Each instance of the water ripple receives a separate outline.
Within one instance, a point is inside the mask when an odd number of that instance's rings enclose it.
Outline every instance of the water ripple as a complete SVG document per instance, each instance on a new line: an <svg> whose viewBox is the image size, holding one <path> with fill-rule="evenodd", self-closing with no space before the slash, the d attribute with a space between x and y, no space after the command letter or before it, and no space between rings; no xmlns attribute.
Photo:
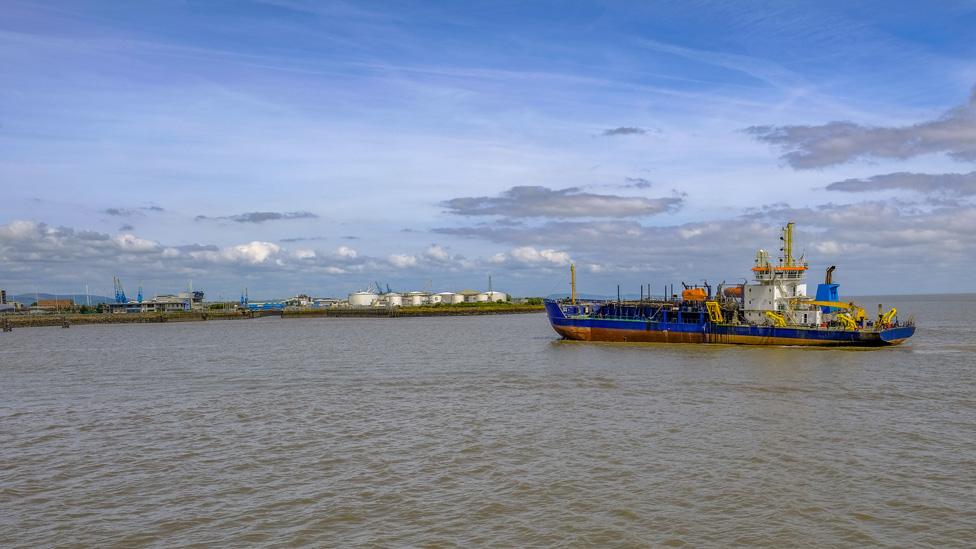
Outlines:
<svg viewBox="0 0 976 549"><path fill-rule="evenodd" d="M976 391L967 344L947 345L935 331L894 352L557 344L542 315L450 319L336 319L25 329L1 336L0 369L5 384L0 415L0 545L12 547L63 545L492 546L967 546L976 538L973 474L976 469Z"/></svg>

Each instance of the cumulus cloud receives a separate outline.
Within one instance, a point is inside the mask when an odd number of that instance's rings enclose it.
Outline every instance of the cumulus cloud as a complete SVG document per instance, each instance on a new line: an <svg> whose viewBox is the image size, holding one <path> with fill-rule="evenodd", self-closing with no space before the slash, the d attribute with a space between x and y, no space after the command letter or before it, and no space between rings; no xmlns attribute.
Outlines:
<svg viewBox="0 0 976 549"><path fill-rule="evenodd" d="M433 244L427 248L424 253L425 256L431 259L439 261L446 261L450 258L450 254L445 248L437 244Z"/></svg>
<svg viewBox="0 0 976 549"><path fill-rule="evenodd" d="M338 256L346 258L350 258L350 259L358 257L358 253L356 250L346 246L340 246L336 252Z"/></svg>
<svg viewBox="0 0 976 549"><path fill-rule="evenodd" d="M609 137L614 136L639 135L643 135L647 133L646 129L638 127L615 127L617 128L606 129L600 135Z"/></svg>
<svg viewBox="0 0 976 549"><path fill-rule="evenodd" d="M862 158L905 159L929 153L945 153L956 160L967 161L976 161L976 87L967 103L950 110L937 119L907 126L885 127L864 126L850 121L836 121L821 125L753 126L745 130L760 141L779 147L785 152L781 158L796 169L811 169L840 164Z"/></svg>
<svg viewBox="0 0 976 549"><path fill-rule="evenodd" d="M866 178L849 179L832 183L825 187L829 190L847 192L866 192L888 190L907 190L921 193L940 194L955 196L971 196L976 195L976 171L967 173L925 174L921 173L901 172L879 175Z"/></svg>
<svg viewBox="0 0 976 549"><path fill-rule="evenodd" d="M598 194L583 192L578 188L568 188L555 190L542 186L515 186L495 197L464 197L452 199L442 203L450 213L465 216L481 216L486 215L522 218L535 217L550 218L591 217L633 217L646 216L674 211L682 205L683 199L679 197L649 198Z"/></svg>
<svg viewBox="0 0 976 549"><path fill-rule="evenodd" d="M858 277L865 285L876 276L880 265L886 269L925 279L919 265L920 257L930 264L939 264L947 272L967 263L976 249L976 240L970 237L976 230L976 205L922 206L892 201L873 201L851 204L823 204L811 207L796 207L780 204L746 212L732 218L667 226L651 226L627 219L610 222L551 221L532 227L486 225L434 229L438 233L514 246L519 252L488 259L509 265L519 259L545 266L543 250L565 250L584 271L591 273L641 273L652 280L687 280L691 277L723 280L747 275L756 248L777 249L780 226L790 219L798 224L798 255L808 251L807 257L813 261L843 263L847 272L859 271ZM551 264L555 265L568 258L550 255ZM599 265L595 270L587 265Z"/></svg>
<svg viewBox="0 0 976 549"><path fill-rule="evenodd" d="M168 244L129 233L111 234L60 227L29 221L15 221L0 225L0 278L10 287L57 287L72 288L89 281L96 292L100 284L107 286L115 274L129 280L140 280L149 288L165 293L181 287L187 278L214 294L231 291L246 285L253 290L262 285L276 295L274 288L306 288L308 292L326 288L335 283L360 283L364 277L394 278L401 276L456 274L458 282L471 273L483 274L487 268L538 269L565 264L569 255L559 249L539 246L495 257L467 259L440 244L432 244L418 251L401 253L383 257L370 257L344 245L328 252L307 247L290 249L278 243L257 240L224 246L209 244Z"/></svg>
<svg viewBox="0 0 976 549"><path fill-rule="evenodd" d="M212 217L201 215L196 216L196 221L217 220L228 220L240 223L263 223L269 221L318 218L318 215L307 211L277 212L262 211L260 212L248 212L240 214L228 216Z"/></svg>
<svg viewBox="0 0 976 549"><path fill-rule="evenodd" d="M256 240L246 243L221 247L209 244L169 245L128 233L114 235L54 226L31 221L14 221L0 226L0 278L12 285L45 285L58 281L69 286L78 284L78 280L109 281L114 274L127 275L149 282L156 276L163 276L167 285L187 275L207 286L220 281L233 287L243 278L260 274L261 279L271 284L275 281L299 279L307 281L309 276L318 273L328 275L389 267L386 262L360 256L351 250L335 254L324 254L308 248L289 250L274 243Z"/></svg>
<svg viewBox="0 0 976 549"><path fill-rule="evenodd" d="M123 233L112 238L122 251L137 252L143 252L154 251L159 248L159 244L154 241L140 238L128 233Z"/></svg>
<svg viewBox="0 0 976 549"><path fill-rule="evenodd" d="M561 266L570 264L570 255L564 251L559 251L552 249L542 249L540 250L530 246L517 247L511 251L511 257L518 261L528 264L537 264L541 263Z"/></svg>
<svg viewBox="0 0 976 549"><path fill-rule="evenodd" d="M407 268L416 266L418 262L417 257L413 255L399 254L392 254L388 259L391 264L399 268Z"/></svg>

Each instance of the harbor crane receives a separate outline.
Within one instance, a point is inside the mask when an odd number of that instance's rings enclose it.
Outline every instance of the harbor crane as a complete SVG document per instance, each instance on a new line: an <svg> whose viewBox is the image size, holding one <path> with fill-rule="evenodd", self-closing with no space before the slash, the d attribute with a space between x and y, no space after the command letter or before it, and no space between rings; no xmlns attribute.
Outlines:
<svg viewBox="0 0 976 549"><path fill-rule="evenodd" d="M115 299L116 303L123 304L128 302L120 280L116 275L113 280L115 295Z"/></svg>

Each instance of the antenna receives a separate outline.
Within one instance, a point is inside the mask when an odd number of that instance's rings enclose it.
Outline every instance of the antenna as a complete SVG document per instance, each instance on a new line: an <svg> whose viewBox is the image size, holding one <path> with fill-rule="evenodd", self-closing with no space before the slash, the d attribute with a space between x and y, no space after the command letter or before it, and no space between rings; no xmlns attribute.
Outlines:
<svg viewBox="0 0 976 549"><path fill-rule="evenodd" d="M573 305L575 305L577 300L576 295L576 281L575 264L571 263L570 269L571 279L571 300Z"/></svg>

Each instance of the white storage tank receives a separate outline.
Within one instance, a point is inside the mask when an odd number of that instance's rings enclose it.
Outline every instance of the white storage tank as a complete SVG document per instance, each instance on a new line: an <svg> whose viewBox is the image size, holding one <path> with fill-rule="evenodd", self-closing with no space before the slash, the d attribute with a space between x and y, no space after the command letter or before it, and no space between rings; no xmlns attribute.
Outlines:
<svg viewBox="0 0 976 549"><path fill-rule="evenodd" d="M439 294L432 294L434 295L430 295L428 299L430 304L438 304L442 302L443 295Z"/></svg>
<svg viewBox="0 0 976 549"><path fill-rule="evenodd" d="M426 304L427 302L428 295L423 292L415 291L407 293L404 297L404 305L409 306L418 306Z"/></svg>
<svg viewBox="0 0 976 549"><path fill-rule="evenodd" d="M348 302L351 307L368 307L373 305L378 300L378 295L374 293L365 291L358 291L348 295Z"/></svg>
<svg viewBox="0 0 976 549"><path fill-rule="evenodd" d="M462 290L458 293L462 298L462 302L477 302L478 298L479 292L472 290Z"/></svg>
<svg viewBox="0 0 976 549"><path fill-rule="evenodd" d="M452 297L451 298L450 303L453 304L463 303L465 299L463 295L455 293L450 296Z"/></svg>
<svg viewBox="0 0 976 549"><path fill-rule="evenodd" d="M403 298L400 294L396 293L388 293L383 296L386 298L387 304L390 307L399 307L403 305Z"/></svg>
<svg viewBox="0 0 976 549"><path fill-rule="evenodd" d="M452 292L441 292L435 295L437 296L432 296L432 298L437 297L441 303L447 304L451 304L459 302L463 300L463 296L458 296L458 295ZM461 299L457 301L454 300L459 297Z"/></svg>
<svg viewBox="0 0 976 549"><path fill-rule="evenodd" d="M499 302L506 301L508 296L505 293L496 291L491 291L478 294L477 298L479 302Z"/></svg>

